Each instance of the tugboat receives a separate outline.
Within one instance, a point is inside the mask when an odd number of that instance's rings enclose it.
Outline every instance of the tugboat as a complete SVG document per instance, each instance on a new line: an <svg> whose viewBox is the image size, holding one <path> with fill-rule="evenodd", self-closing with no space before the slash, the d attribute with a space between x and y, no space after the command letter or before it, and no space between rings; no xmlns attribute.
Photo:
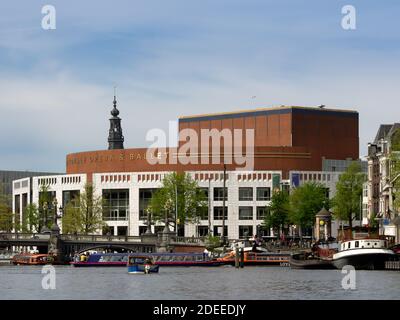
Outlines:
<svg viewBox="0 0 400 320"><path fill-rule="evenodd" d="M346 265L350 265L359 270L384 270L386 261L396 260L396 255L394 251L387 248L387 241L379 239L361 239L357 240L350 240L342 242L339 247L339 252L333 255L332 262L337 269L341 269Z"/></svg>

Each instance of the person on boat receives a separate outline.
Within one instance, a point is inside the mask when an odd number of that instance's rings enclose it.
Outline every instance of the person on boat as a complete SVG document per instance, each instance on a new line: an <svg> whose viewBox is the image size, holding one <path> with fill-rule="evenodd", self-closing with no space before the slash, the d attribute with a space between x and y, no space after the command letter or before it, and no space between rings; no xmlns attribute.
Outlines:
<svg viewBox="0 0 400 320"><path fill-rule="evenodd" d="M205 248L203 252L203 260L205 261L208 256L209 253L207 249Z"/></svg>

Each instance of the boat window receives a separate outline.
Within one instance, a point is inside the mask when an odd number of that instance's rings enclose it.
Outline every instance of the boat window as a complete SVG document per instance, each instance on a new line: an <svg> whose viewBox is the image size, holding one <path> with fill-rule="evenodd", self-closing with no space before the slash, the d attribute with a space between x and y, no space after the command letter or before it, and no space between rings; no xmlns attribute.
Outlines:
<svg viewBox="0 0 400 320"><path fill-rule="evenodd" d="M349 242L348 245L348 249L352 248L351 247L351 242Z"/></svg>
<svg viewBox="0 0 400 320"><path fill-rule="evenodd" d="M100 257L99 262L109 262L111 258L111 256L101 256L101 259Z"/></svg>
<svg viewBox="0 0 400 320"><path fill-rule="evenodd" d="M367 243L368 246L370 246L370 243Z"/></svg>
<svg viewBox="0 0 400 320"><path fill-rule="evenodd" d="M130 264L142 264L144 263L144 259L142 258L137 258L133 257L132 259L131 257Z"/></svg>
<svg viewBox="0 0 400 320"><path fill-rule="evenodd" d="M128 256L123 256L121 261L123 262L127 262L128 260Z"/></svg>
<svg viewBox="0 0 400 320"><path fill-rule="evenodd" d="M342 244L342 250L346 249L345 248L345 244Z"/></svg>
<svg viewBox="0 0 400 320"><path fill-rule="evenodd" d="M355 247L358 248L359 246L359 241L355 241Z"/></svg>
<svg viewBox="0 0 400 320"><path fill-rule="evenodd" d="M110 260L112 262L118 262L122 261L122 256L112 256Z"/></svg>
<svg viewBox="0 0 400 320"><path fill-rule="evenodd" d="M183 261L185 257L183 256L176 256L175 259L172 260L176 261Z"/></svg>

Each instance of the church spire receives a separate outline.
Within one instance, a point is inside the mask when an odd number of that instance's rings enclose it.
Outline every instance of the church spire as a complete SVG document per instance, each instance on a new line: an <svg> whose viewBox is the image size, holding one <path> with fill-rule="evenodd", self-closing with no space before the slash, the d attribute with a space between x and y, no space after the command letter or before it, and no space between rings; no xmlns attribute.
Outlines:
<svg viewBox="0 0 400 320"><path fill-rule="evenodd" d="M119 115L119 111L117 108L116 91L116 87L114 87L114 93L113 108L111 111L112 118L110 118L110 125L108 141L109 145L108 149L110 150L117 149L124 149L123 145L124 139L122 132L121 121L121 119L117 116Z"/></svg>

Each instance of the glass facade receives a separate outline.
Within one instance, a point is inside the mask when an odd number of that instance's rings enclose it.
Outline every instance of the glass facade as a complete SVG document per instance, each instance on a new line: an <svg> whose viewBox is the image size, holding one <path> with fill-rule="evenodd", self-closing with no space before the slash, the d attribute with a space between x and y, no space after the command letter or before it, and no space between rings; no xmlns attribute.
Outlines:
<svg viewBox="0 0 400 320"><path fill-rule="evenodd" d="M253 226L239 226L239 238L243 239L244 238L253 236Z"/></svg>
<svg viewBox="0 0 400 320"><path fill-rule="evenodd" d="M264 220L266 216L270 213L270 208L269 208L265 206L261 206L256 208L257 212L256 211L257 220Z"/></svg>
<svg viewBox="0 0 400 320"><path fill-rule="evenodd" d="M268 187L257 187L257 201L269 201L271 197L271 189Z"/></svg>
<svg viewBox="0 0 400 320"><path fill-rule="evenodd" d="M139 190L139 219L142 220L147 220L147 214L146 210L152 198L153 193L158 189L148 189L144 188Z"/></svg>
<svg viewBox="0 0 400 320"><path fill-rule="evenodd" d="M239 201L252 201L253 199L253 188L251 187L240 187L239 190Z"/></svg>
<svg viewBox="0 0 400 320"><path fill-rule="evenodd" d="M253 218L253 207L239 207L239 220L252 220Z"/></svg>
<svg viewBox="0 0 400 320"><path fill-rule="evenodd" d="M115 221L128 220L129 212L129 189L104 189L103 192L104 205L103 206L103 220L108 221Z"/></svg>
<svg viewBox="0 0 400 320"><path fill-rule="evenodd" d="M214 220L223 220L225 217L225 220L227 220L228 214L228 207L225 206L224 214L224 218L223 215L223 207L221 206L217 206L213 208Z"/></svg>
<svg viewBox="0 0 400 320"><path fill-rule="evenodd" d="M214 187L214 201L223 201L224 195L224 188L220 187L216 187L215 189ZM229 200L228 199L228 191L226 186L225 188L225 201Z"/></svg>

